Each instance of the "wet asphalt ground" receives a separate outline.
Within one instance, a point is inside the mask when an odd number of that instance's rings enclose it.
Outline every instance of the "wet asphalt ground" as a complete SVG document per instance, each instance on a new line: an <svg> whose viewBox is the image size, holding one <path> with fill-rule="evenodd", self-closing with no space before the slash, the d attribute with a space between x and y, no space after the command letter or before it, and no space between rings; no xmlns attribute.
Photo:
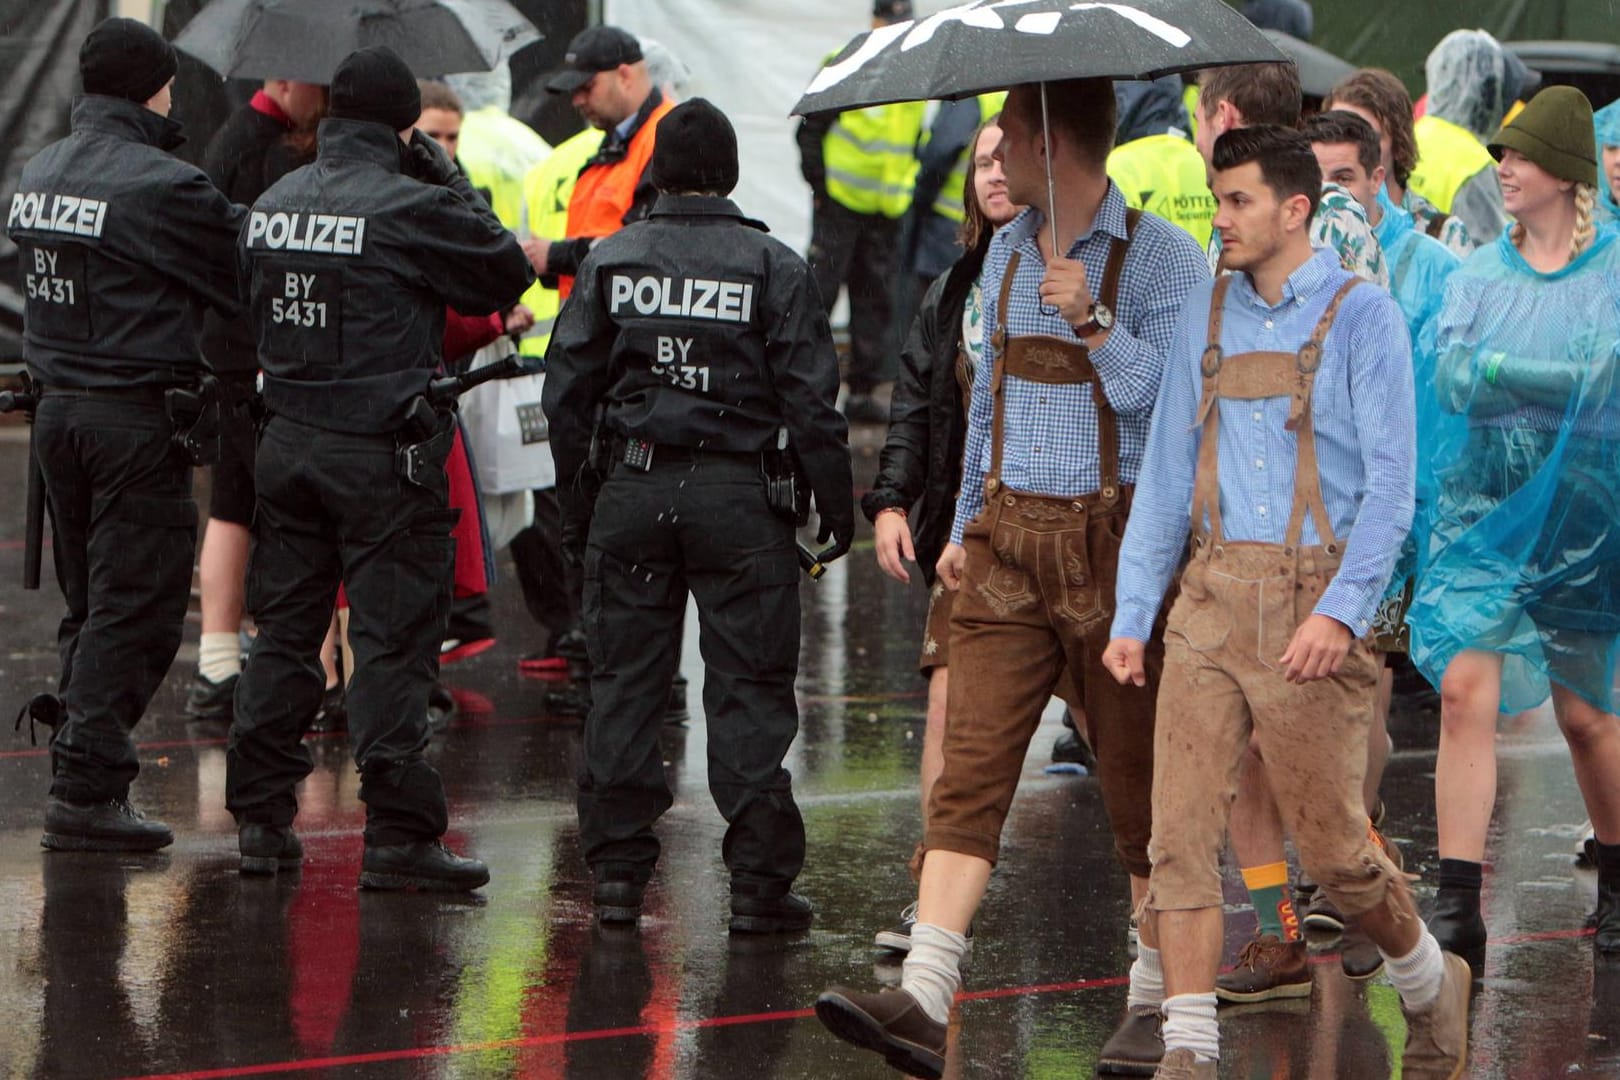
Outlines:
<svg viewBox="0 0 1620 1080"><path fill-rule="evenodd" d="M176 845L152 857L45 853L37 844L48 776L46 753L20 733L0 742L0 1077L317 1077L754 1078L863 1080L896 1074L826 1033L808 1011L822 986L897 981L900 970L870 946L913 895L904 864L920 831L916 783L925 697L914 667L927 597L881 576L868 541L818 583L804 582L800 737L788 762L809 832L809 861L798 887L817 905L815 929L788 939L729 938L720 821L707 794L694 615L682 661L693 682L691 724L664 731L665 757L678 798L659 828L665 851L638 934L595 929L572 803L580 724L544 713L544 682L519 676L515 662L543 642L523 612L509 568L494 592L498 647L444 670L461 712L430 749L451 798L451 845L489 861L494 879L475 899L359 892L356 886L364 817L342 733L311 738L318 766L301 793L304 869L266 881L237 875L234 825L223 807L224 727L186 722L181 706L195 660L195 629L137 734L143 749L135 802L176 829ZM1123 1006L1128 953L1126 879L1115 863L1094 779L1042 772L1059 729L1055 704L1033 741L953 1026L948 1078L1085 1078ZM1475 1001L1470 1076L1480 1078L1620 1077L1620 968L1595 971L1584 919L1594 903L1595 876L1572 862L1583 811L1560 736L1548 712L1504 721L1500 736L1501 782L1485 895L1493 943ZM1392 988L1347 982L1324 943L1312 999L1222 1014L1223 1077L1376 1079L1395 1075L1404 1028ZM49 577L38 594L20 590L23 452L17 428L0 429L0 473L15 496L0 511L0 681L7 710L54 686L60 598ZM1427 901L1437 867L1431 781L1438 718L1398 706L1393 726L1398 748L1385 783L1389 825ZM1229 961L1254 926L1235 870L1227 872ZM881 431L858 431L857 477L870 478Z"/></svg>

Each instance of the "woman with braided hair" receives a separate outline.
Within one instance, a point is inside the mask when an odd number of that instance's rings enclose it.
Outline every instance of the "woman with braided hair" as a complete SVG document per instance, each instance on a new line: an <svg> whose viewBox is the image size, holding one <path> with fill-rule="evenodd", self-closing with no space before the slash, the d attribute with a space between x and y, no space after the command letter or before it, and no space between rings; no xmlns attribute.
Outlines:
<svg viewBox="0 0 1620 1080"><path fill-rule="evenodd" d="M1620 245L1612 229L1595 227L1598 173L1590 103L1573 87L1544 90L1489 143L1513 225L1452 275L1437 325L1435 386L1419 393L1419 440L1434 468L1417 482L1432 489L1427 537L1409 621L1414 662L1442 691L1442 728L1436 770L1440 887L1430 925L1442 948L1480 961L1487 936L1480 905L1481 873L1495 792L1496 714L1533 708L1551 697L1594 828L1599 876L1596 946L1601 953L1620 954L1620 722L1613 701L1616 649L1620 636L1620 502L1613 479L1620 474Z"/></svg>

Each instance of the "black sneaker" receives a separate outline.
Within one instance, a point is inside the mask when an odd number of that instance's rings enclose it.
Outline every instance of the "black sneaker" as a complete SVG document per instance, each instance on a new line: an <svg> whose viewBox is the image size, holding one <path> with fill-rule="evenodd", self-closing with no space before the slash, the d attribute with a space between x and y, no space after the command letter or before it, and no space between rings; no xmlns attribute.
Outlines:
<svg viewBox="0 0 1620 1080"><path fill-rule="evenodd" d="M729 927L731 933L773 934L807 930L813 922L814 913L811 903L802 895L789 891L775 896L762 896L733 892L731 896L731 917Z"/></svg>
<svg viewBox="0 0 1620 1080"><path fill-rule="evenodd" d="M645 883L627 880L604 880L594 883L593 900L597 922L608 925L633 925L639 920L645 889Z"/></svg>
<svg viewBox="0 0 1620 1080"><path fill-rule="evenodd" d="M441 684L435 683L429 694L427 710L427 718L430 731L436 734L444 731L450 726L459 714L459 705L451 692Z"/></svg>
<svg viewBox="0 0 1620 1080"><path fill-rule="evenodd" d="M195 719L228 723L232 721L234 714L234 696L240 674L233 674L215 683L197 671L188 692L185 708L186 715Z"/></svg>
<svg viewBox="0 0 1620 1080"><path fill-rule="evenodd" d="M566 660L583 662L588 660L588 649L586 637L582 627L575 625L562 632L551 644L551 652Z"/></svg>
<svg viewBox="0 0 1620 1080"><path fill-rule="evenodd" d="M679 726L688 723L690 716L687 703L688 681L685 676L677 674L672 683L669 702L664 722L666 726Z"/></svg>
<svg viewBox="0 0 1620 1080"><path fill-rule="evenodd" d="M174 841L171 829L163 823L148 820L123 797L96 802L72 802L52 796L48 798L41 846L54 850L110 852L150 852L169 846Z"/></svg>
<svg viewBox="0 0 1620 1080"><path fill-rule="evenodd" d="M911 947L911 932L917 921L917 901L912 901L901 913L899 922L894 926L877 932L874 936L874 945L888 952L901 955L909 954ZM963 955L964 961L971 956L973 944L973 926L971 921L965 935L966 945Z"/></svg>
<svg viewBox="0 0 1620 1080"><path fill-rule="evenodd" d="M239 828L240 873L246 875L272 875L280 871L291 871L300 868L303 854L302 844L290 826L279 826L257 823L244 823Z"/></svg>
<svg viewBox="0 0 1620 1080"><path fill-rule="evenodd" d="M547 691L542 698L546 714L563 717L584 717L589 713L591 706L591 697L587 683L579 682Z"/></svg>
<svg viewBox="0 0 1620 1080"><path fill-rule="evenodd" d="M324 689L322 701L310 726L310 731L321 732L331 732L345 730L347 725L345 687L341 681Z"/></svg>
<svg viewBox="0 0 1620 1080"><path fill-rule="evenodd" d="M1096 758L1089 745L1072 730L1066 730L1054 742L1051 754L1052 763L1072 763L1081 765L1089 773L1095 774L1097 766Z"/></svg>
<svg viewBox="0 0 1620 1080"><path fill-rule="evenodd" d="M361 887L382 890L407 890L457 892L476 890L489 881L489 870L483 862L454 854L441 841L434 840L391 845L365 846L360 881Z"/></svg>
<svg viewBox="0 0 1620 1080"><path fill-rule="evenodd" d="M889 411L869 393L858 393L852 392L847 396L842 410L847 420L852 423L883 424L889 422Z"/></svg>

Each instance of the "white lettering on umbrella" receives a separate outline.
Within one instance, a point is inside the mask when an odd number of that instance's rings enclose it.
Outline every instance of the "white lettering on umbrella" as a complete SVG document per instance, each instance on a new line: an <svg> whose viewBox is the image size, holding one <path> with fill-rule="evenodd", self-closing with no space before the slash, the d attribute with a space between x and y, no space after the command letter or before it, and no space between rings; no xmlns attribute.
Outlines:
<svg viewBox="0 0 1620 1080"><path fill-rule="evenodd" d="M856 51L844 60L826 66L819 72L806 89L805 94L817 93L837 85L863 68L893 41L913 26L913 22L909 21L874 29Z"/></svg>
<svg viewBox="0 0 1620 1080"><path fill-rule="evenodd" d="M1028 4L1038 0L1002 0L986 5L981 2L959 6L941 11L917 24L910 32L901 46L901 51L907 51L930 42L939 28L949 22L959 22L966 26L990 30L1001 30L1006 28L1006 23L995 9Z"/></svg>
<svg viewBox="0 0 1620 1080"><path fill-rule="evenodd" d="M1021 33L1040 35L1049 35L1055 33L1059 26L1062 18L1061 13L1054 12L1027 14L1020 17L1014 28Z"/></svg>
<svg viewBox="0 0 1620 1080"><path fill-rule="evenodd" d="M1152 15L1125 4L1108 2L1082 2L1072 4L1069 10L1079 12L1096 9L1110 10L1177 48L1185 48L1191 41L1191 37L1183 30Z"/></svg>

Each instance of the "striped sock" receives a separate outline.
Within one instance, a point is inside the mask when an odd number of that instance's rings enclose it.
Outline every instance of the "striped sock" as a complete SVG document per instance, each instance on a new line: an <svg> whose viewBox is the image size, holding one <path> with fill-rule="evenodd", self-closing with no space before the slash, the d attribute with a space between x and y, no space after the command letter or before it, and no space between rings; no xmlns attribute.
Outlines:
<svg viewBox="0 0 1620 1080"><path fill-rule="evenodd" d="M1288 881L1287 862L1280 861L1266 865L1242 869L1242 875L1259 922L1259 931L1261 935L1270 934L1285 942L1299 941L1302 936L1299 921L1292 902Z"/></svg>

